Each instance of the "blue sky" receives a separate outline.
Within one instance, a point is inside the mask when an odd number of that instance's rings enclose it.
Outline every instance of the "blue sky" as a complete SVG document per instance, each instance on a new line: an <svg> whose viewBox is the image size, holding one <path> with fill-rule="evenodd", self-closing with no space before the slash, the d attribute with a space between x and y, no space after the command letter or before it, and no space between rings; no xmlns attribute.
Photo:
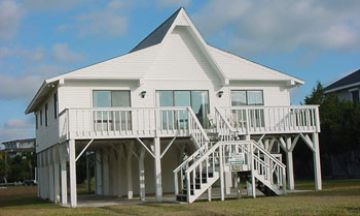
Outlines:
<svg viewBox="0 0 360 216"><path fill-rule="evenodd" d="M34 136L33 115L24 116L24 109L40 85L43 79L126 53L179 7L183 5L203 36L211 45L230 51L243 57L298 77L304 80L306 84L292 92L292 104L299 104L309 92L318 80L325 84L359 68L360 50L360 0L330 0L326 1L308 0L289 1L285 0L213 0L205 1L183 0L112 0L108 1L100 0L51 0L0 0L0 141Z"/></svg>

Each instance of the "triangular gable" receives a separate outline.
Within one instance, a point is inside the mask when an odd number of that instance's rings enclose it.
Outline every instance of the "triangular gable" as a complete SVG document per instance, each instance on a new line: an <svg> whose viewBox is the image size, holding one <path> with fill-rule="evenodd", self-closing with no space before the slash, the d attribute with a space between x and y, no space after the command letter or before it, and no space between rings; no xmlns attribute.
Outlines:
<svg viewBox="0 0 360 216"><path fill-rule="evenodd" d="M129 53L133 52L161 43L168 31L177 17L180 12L181 8L180 8L175 12L166 20L152 32L147 36L131 50L130 51Z"/></svg>
<svg viewBox="0 0 360 216"><path fill-rule="evenodd" d="M160 40L158 37L160 35L162 36L160 44L163 44L169 34L171 34L177 26L183 26L187 27L193 39L197 44L203 53L206 58L207 58L208 62L217 74L222 84L228 84L228 80L224 73L221 70L217 63L213 58L213 56L209 53L207 44L194 25L184 9L185 8L180 8L172 15L162 24L147 37L138 45L134 48L131 52L135 50L139 50L140 47L147 47L146 44L148 45ZM162 32L167 28L167 33ZM169 28L169 24L171 24L170 26Z"/></svg>

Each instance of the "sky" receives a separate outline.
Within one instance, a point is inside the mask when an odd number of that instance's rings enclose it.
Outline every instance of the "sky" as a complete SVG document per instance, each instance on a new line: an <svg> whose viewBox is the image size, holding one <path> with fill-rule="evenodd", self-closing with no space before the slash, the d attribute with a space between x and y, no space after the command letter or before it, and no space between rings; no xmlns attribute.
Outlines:
<svg viewBox="0 0 360 216"><path fill-rule="evenodd" d="M356 0L299 0L295 1L281 0L210 0L206 1L194 0L76 0L0 0L0 142L12 139L34 137L34 115L25 115L24 110L44 79L114 57L125 54L178 8L183 6L206 41L210 44L256 62L300 78L305 81L304 85L292 91L292 104L299 104L311 91L317 81L326 85L347 74L360 68L360 1Z"/></svg>

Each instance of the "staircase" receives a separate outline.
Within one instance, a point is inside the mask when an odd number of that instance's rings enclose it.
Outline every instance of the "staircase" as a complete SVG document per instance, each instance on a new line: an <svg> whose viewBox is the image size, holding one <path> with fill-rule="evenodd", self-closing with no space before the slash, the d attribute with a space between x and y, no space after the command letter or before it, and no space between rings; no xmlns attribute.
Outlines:
<svg viewBox="0 0 360 216"><path fill-rule="evenodd" d="M224 200L224 167L235 167L234 162L234 155L243 154L244 160L241 169L234 172L246 171L251 173L251 178L253 195L255 198L255 188L257 188L266 195L278 195L285 194L286 183L285 169L285 165L253 140L240 140L236 130L230 126L228 122L217 109L215 110L214 127L208 134L201 132L202 138L198 135L194 141L199 148L174 170L175 193L177 201L192 203L213 186L216 181L220 180L221 199ZM199 130L203 130L201 127Z"/></svg>

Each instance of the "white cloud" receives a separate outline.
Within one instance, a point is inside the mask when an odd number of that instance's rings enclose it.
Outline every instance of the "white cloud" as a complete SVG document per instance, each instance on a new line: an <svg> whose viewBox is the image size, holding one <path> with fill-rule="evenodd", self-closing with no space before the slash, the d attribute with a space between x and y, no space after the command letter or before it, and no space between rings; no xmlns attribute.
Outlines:
<svg viewBox="0 0 360 216"><path fill-rule="evenodd" d="M7 120L4 124L0 126L0 138L4 141L15 139L26 138L35 136L34 135L34 121L33 116L28 116L24 119L13 119Z"/></svg>
<svg viewBox="0 0 360 216"><path fill-rule="evenodd" d="M349 0L345 1L327 1L305 0L292 1L282 0L273 1L265 0L229 0L225 2L221 0L211 0L207 5L194 14L193 18L198 25L201 31L207 35L217 35L219 31L223 33L222 38L228 43L227 46L239 52L265 52L290 51L299 47L309 47L319 49L335 49L339 50L360 49L360 1Z"/></svg>
<svg viewBox="0 0 360 216"><path fill-rule="evenodd" d="M84 59L84 57L82 54L72 51L66 43L57 43L59 44L54 44L52 48L53 56L56 61L63 62L76 62L80 61Z"/></svg>
<svg viewBox="0 0 360 216"><path fill-rule="evenodd" d="M0 39L11 39L16 33L20 20L22 16L22 12L18 4L14 1L7 0L3 0L1 1L0 2Z"/></svg>
<svg viewBox="0 0 360 216"><path fill-rule="evenodd" d="M13 100L22 99L28 101L34 96L37 90L45 79L49 77L54 76L60 73L65 71L65 67L55 65L47 64L40 64L28 70L26 74L21 74L11 75L0 72L0 84L1 88L0 95L0 100Z"/></svg>
<svg viewBox="0 0 360 216"><path fill-rule="evenodd" d="M125 3L121 3L117 1L109 1L106 6L98 10L91 12L86 13L81 15L77 17L77 23L75 28L78 29L81 35L90 35L111 36L119 36L125 34L127 30L128 21L122 10L128 5Z"/></svg>
<svg viewBox="0 0 360 216"><path fill-rule="evenodd" d="M80 5L80 4L86 2L83 0L25 0L24 2L23 0L24 7L30 10L67 10Z"/></svg>
<svg viewBox="0 0 360 216"><path fill-rule="evenodd" d="M18 58L16 57L22 58L33 61L39 61L43 59L44 57L44 53L43 49L39 48L34 49L30 50L25 49L21 48L5 47L0 47L0 59L7 58L11 58L13 57Z"/></svg>

